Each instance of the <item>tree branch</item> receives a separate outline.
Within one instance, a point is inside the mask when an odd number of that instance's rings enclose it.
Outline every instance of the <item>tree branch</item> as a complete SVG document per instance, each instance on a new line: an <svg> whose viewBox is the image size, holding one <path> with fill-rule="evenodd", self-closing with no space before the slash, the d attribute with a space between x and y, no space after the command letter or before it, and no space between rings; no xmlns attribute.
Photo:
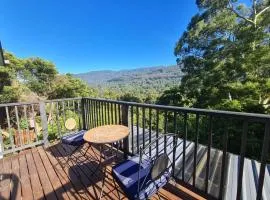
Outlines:
<svg viewBox="0 0 270 200"><path fill-rule="evenodd" d="M270 9L270 6L269 6L267 7L266 7L262 10L256 15L256 18L262 14L269 9Z"/></svg>
<svg viewBox="0 0 270 200"><path fill-rule="evenodd" d="M227 1L229 2L229 8L232 12L236 14L237 16L238 17L252 24L253 26L255 24L253 20L252 22L252 20L241 15L235 10L231 1L232 0Z"/></svg>

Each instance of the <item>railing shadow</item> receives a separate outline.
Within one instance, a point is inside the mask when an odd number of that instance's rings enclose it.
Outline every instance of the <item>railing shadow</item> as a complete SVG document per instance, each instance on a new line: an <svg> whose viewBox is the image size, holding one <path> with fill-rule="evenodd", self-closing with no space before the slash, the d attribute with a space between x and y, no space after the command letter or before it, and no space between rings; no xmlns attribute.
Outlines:
<svg viewBox="0 0 270 200"><path fill-rule="evenodd" d="M1 200L16 199L17 195L18 186L19 182L19 180L18 176L12 173L6 173L4 174L0 174L1 188L0 186L1 193L0 191L0 198ZM1 195L2 193L5 189L8 189L8 193L9 191L10 193L10 198L5 198L5 197ZM2 184L5 179L9 179L11 180L11 185L10 182L7 183L9 184L3 185ZM12 189L10 192L10 184L11 186L12 184Z"/></svg>
<svg viewBox="0 0 270 200"><path fill-rule="evenodd" d="M83 145L75 155L71 157L68 163L66 163L68 155L73 151L73 147L65 147L60 143L56 144L47 150L50 154L54 156L58 162L57 163L66 174L69 182L63 185L59 188L55 190L48 194L44 195L46 199L51 197L52 193L56 194L58 198L64 198L64 193L71 195L73 199L99 199L101 192L101 186L103 179L104 174L102 172L105 166L111 163L102 163L104 162L99 163L97 157L97 152L88 152L84 155L81 153L87 148ZM103 186L107 188L106 184L110 184L110 190L103 190L103 194L102 196L110 199L111 192L117 189L113 183L108 183L108 179ZM56 151L56 148L61 149L61 153Z"/></svg>

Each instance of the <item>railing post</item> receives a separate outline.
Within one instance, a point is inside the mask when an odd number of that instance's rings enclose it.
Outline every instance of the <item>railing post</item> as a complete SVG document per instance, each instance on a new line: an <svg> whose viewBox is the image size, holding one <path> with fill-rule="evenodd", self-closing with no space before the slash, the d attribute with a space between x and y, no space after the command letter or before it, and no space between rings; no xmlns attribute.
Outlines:
<svg viewBox="0 0 270 200"><path fill-rule="evenodd" d="M121 106L122 116L121 115L122 121L122 125L129 127L128 122L128 120L129 106L125 104ZM124 157L126 158L128 157L129 149L129 137L126 137L123 142L124 142Z"/></svg>
<svg viewBox="0 0 270 200"><path fill-rule="evenodd" d="M82 98L81 101L81 110L82 118L83 130L86 130L86 124L85 109L86 108L85 103L86 103L85 98Z"/></svg>
<svg viewBox="0 0 270 200"><path fill-rule="evenodd" d="M48 127L47 118L46 111L45 102L41 101L40 103L39 101L40 113L41 121L43 136L44 145L46 148L49 144L48 135Z"/></svg>
<svg viewBox="0 0 270 200"><path fill-rule="evenodd" d="M4 154L4 145L3 140L1 126L0 129L0 159L2 159Z"/></svg>

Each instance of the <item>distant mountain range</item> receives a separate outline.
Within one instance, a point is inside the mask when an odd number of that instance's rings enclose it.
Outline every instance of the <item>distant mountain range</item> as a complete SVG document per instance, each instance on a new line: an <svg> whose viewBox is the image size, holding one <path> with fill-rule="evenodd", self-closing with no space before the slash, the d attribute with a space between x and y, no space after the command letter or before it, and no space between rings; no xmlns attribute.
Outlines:
<svg viewBox="0 0 270 200"><path fill-rule="evenodd" d="M175 66L162 66L152 67L140 68L129 70L124 70L114 71L110 70L96 71L92 71L85 73L78 74L74 74L74 76L80 78L85 81L91 86L93 87L106 88L110 88L120 90L123 92L130 92L131 88L144 89L141 91L145 91L152 90L150 91L160 92L166 89L174 86L179 85L182 75L181 71L178 66L174 65Z"/></svg>

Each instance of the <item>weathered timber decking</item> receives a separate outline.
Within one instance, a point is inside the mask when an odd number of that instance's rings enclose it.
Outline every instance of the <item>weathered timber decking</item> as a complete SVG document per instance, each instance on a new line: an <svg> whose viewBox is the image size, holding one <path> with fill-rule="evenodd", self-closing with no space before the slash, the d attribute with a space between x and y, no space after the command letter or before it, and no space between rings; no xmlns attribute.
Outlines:
<svg viewBox="0 0 270 200"><path fill-rule="evenodd" d="M89 149L85 157L81 152L75 153L73 159L67 163L65 162L68 154L72 149L58 143L53 145L46 149L41 146L23 151L16 155L4 158L0 160L0 199L49 199L98 199L101 191L102 181L103 176L102 169L98 168L97 172L93 174L98 164L88 157L99 155L99 151L95 148ZM159 191L159 193L162 199L204 199L201 197L191 192L182 186L169 184ZM111 169L110 165L106 165L106 175L104 189L102 199L127 199L119 187L114 181L111 175ZM117 161L118 162L122 160L124 155L119 155ZM88 147L86 143L82 149L84 151ZM159 199L155 195L152 199Z"/></svg>

